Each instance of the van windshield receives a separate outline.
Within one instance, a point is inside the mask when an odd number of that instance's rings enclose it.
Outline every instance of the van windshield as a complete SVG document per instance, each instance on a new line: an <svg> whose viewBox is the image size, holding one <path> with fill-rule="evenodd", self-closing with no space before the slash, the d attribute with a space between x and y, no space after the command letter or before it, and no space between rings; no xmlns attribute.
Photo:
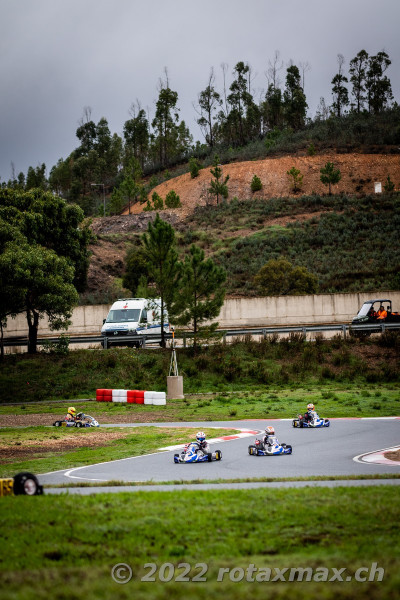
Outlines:
<svg viewBox="0 0 400 600"><path fill-rule="evenodd" d="M140 314L140 309L120 309L116 310L110 310L105 323L111 323L132 322L138 322Z"/></svg>

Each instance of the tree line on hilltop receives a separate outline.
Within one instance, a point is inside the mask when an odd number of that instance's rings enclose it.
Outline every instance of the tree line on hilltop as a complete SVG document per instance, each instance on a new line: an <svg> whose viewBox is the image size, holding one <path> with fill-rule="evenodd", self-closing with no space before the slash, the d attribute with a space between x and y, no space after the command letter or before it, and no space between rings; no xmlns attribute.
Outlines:
<svg viewBox="0 0 400 600"><path fill-rule="evenodd" d="M214 69L210 73L206 87L199 93L195 106L197 121L204 138L203 142L195 142L184 120L179 119L178 92L171 88L167 70L160 81L154 115L152 119L138 100L130 107L130 118L123 124L123 137L111 132L106 118L102 117L96 124L92 117L92 110L86 106L76 132L79 144L66 159L62 158L51 169L47 177L45 164L29 168L27 173L13 174L9 182L2 182L0 186L27 190L38 188L51 191L70 201L78 203L87 214L116 214L125 206L138 201L145 202L151 189L160 182L159 173L166 179L170 178L169 168L188 161L192 157L199 159L214 156L217 149L236 149L261 140L266 150L272 147L286 134L300 132L311 124L342 118L349 114L362 115L379 115L396 105L393 98L391 83L386 73L391 63L388 54L382 51L372 56L362 49L350 62L347 76L344 69L345 59L340 53L337 58L338 68L331 81L333 102L329 105L321 97L314 120L307 117L308 106L305 91L305 75L310 69L310 63L288 64L283 86L280 79L283 63L277 50L266 71L268 89L259 102L255 99L252 88L254 74L250 65L240 60L233 69L231 84L227 83L228 65L222 64L223 90L217 90Z"/></svg>

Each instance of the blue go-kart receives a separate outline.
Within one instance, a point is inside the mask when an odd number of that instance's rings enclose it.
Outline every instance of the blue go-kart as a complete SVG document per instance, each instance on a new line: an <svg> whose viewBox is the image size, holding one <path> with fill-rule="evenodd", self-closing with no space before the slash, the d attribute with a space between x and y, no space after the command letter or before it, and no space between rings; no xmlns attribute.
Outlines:
<svg viewBox="0 0 400 600"><path fill-rule="evenodd" d="M270 436L269 441L271 443L265 444L261 439L256 439L254 445L250 445L248 448L249 455L258 456L269 456L287 454L292 454L292 446L284 443L280 444L275 436Z"/></svg>
<svg viewBox="0 0 400 600"><path fill-rule="evenodd" d="M180 453L174 455L174 463L189 463L210 462L214 460L219 461L222 457L222 452L219 450L215 450L214 452L204 453L197 442L193 442L186 445Z"/></svg>
<svg viewBox="0 0 400 600"><path fill-rule="evenodd" d="M329 427L330 423L329 419L321 418L318 415L310 421L305 420L303 415L299 414L297 418L293 419L292 424L293 427L306 428L314 428Z"/></svg>

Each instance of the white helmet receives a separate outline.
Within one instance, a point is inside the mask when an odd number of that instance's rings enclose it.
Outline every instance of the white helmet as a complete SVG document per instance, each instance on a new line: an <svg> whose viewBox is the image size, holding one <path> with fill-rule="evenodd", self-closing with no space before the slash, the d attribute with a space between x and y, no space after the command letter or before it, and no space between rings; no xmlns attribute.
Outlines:
<svg viewBox="0 0 400 600"><path fill-rule="evenodd" d="M201 431L198 431L196 435L196 440L199 442L204 442L206 437L205 433Z"/></svg>
<svg viewBox="0 0 400 600"><path fill-rule="evenodd" d="M265 430L266 435L275 435L275 431L273 426L267 426Z"/></svg>

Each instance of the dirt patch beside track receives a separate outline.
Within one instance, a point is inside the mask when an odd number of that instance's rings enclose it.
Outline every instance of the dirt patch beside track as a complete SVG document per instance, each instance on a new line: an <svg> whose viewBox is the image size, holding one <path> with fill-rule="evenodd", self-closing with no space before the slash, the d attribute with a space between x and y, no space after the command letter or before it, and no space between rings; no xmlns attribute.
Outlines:
<svg viewBox="0 0 400 600"><path fill-rule="evenodd" d="M384 457L387 459L394 461L400 462L400 449L398 450L392 451L388 451L384 453Z"/></svg>

